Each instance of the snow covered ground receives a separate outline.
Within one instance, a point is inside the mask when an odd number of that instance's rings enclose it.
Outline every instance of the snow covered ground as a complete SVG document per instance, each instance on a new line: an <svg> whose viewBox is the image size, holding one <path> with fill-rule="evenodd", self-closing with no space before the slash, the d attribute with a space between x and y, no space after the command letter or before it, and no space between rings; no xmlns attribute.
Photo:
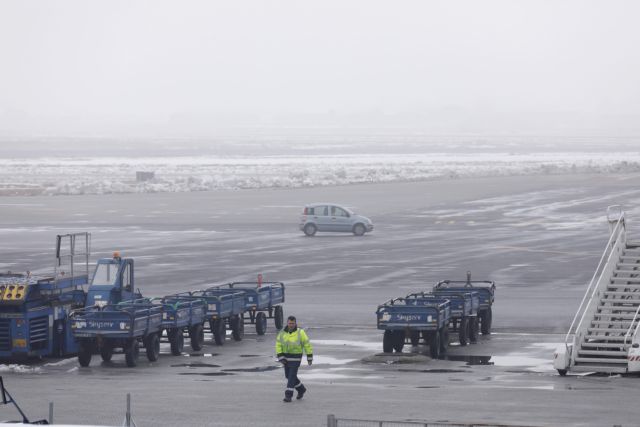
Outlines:
<svg viewBox="0 0 640 427"><path fill-rule="evenodd" d="M0 158L0 195L65 195L158 192L182 192L232 189L327 186L360 183L379 183L485 177L598 173L640 173L640 151L610 152L595 151L589 152L499 152L479 150L475 152L343 154L316 153L288 155L231 156L209 155L146 157L68 157ZM149 181L136 182L137 171L155 172L155 178Z"/></svg>

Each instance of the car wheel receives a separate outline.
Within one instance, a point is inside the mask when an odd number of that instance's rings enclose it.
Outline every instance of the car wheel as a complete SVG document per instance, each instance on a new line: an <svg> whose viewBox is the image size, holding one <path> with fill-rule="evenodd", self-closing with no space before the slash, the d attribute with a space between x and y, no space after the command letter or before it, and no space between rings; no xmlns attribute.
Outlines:
<svg viewBox="0 0 640 427"><path fill-rule="evenodd" d="M305 224L304 231L305 235L309 236L313 236L315 235L317 231L317 227L313 224L307 224L306 226Z"/></svg>
<svg viewBox="0 0 640 427"><path fill-rule="evenodd" d="M364 225L360 224L356 224L353 229L353 234L357 236L361 236L365 234L365 230L366 232Z"/></svg>

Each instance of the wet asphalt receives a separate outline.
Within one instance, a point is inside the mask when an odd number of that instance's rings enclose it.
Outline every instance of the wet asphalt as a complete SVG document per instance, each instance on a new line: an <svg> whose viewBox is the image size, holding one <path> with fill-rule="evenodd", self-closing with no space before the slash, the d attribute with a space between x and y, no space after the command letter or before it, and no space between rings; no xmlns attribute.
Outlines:
<svg viewBox="0 0 640 427"><path fill-rule="evenodd" d="M302 401L283 404L284 377L273 356L275 330L271 322L265 336L257 336L249 324L242 342L228 338L224 346L216 346L208 334L204 350L172 357L164 343L160 360L152 364L142 357L137 368L126 368L120 354L107 364L95 356L89 368L79 368L76 359L48 360L0 366L5 383L23 409L35 419L47 416L49 402L54 401L56 422L122 425L126 393L132 393L134 419L139 426L202 425L237 426L325 426L328 413L345 418L498 423L540 426L557 425L637 425L634 392L638 385L638 377L587 375L559 377L551 365L553 349L562 341L608 239L606 205L625 204L632 234L636 217L640 219L638 175L572 175L568 176L513 177L314 188L98 196L14 197L0 199L0 270L52 271L54 234L79 231L92 232L92 261L116 250L136 261L136 285L148 297L233 281L255 280L257 274L286 284L285 314L295 314L314 342L315 364L301 369L300 376L310 391ZM466 347L453 344L443 360L430 360L427 347L405 348L406 356L380 358L382 333L375 328L375 307L388 299L431 288L440 279L464 280L468 270L476 280L494 280L497 284L493 333ZM340 202L373 219L375 231L361 238L346 234L321 234L309 239L296 229L303 204L321 201ZM2 407L0 419L10 419L18 414Z"/></svg>

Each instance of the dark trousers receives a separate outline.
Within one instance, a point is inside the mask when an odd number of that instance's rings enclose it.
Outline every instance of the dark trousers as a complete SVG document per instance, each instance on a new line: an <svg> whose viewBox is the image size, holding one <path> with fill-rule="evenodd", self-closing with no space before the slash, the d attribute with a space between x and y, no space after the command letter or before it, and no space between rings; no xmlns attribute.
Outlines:
<svg viewBox="0 0 640 427"><path fill-rule="evenodd" d="M285 395L289 397L293 396L294 389L297 389L299 393L304 387L300 381L297 376L298 370L300 366L300 362L287 362L284 366L284 372L287 379L287 387Z"/></svg>

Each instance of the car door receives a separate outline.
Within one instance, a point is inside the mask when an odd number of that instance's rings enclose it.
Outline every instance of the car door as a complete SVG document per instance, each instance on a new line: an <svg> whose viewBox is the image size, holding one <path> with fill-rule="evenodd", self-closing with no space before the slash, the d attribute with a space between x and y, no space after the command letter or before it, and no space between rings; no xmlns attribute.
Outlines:
<svg viewBox="0 0 640 427"><path fill-rule="evenodd" d="M346 210L338 206L329 206L329 217L331 224L331 231L343 232L346 231L351 231L350 217Z"/></svg>
<svg viewBox="0 0 640 427"><path fill-rule="evenodd" d="M328 214L328 206L324 205L320 205L313 208L313 220L316 224L318 231L330 231L330 220Z"/></svg>

